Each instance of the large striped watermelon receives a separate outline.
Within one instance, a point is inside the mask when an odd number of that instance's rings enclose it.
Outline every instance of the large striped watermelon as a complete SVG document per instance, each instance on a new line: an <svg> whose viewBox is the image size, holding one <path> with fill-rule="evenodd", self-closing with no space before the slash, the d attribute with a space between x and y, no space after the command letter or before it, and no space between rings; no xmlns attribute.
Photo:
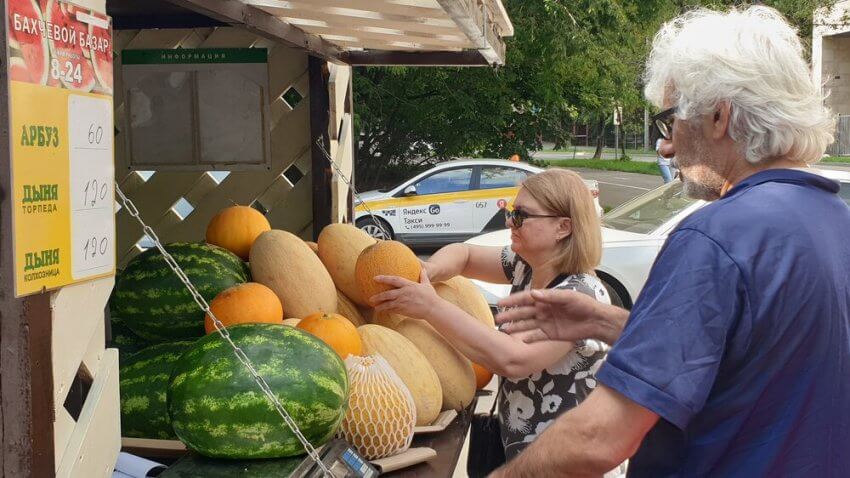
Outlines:
<svg viewBox="0 0 850 478"><path fill-rule="evenodd" d="M169 389L169 412L176 435L191 449L205 456L230 459L287 457L304 453L303 447L258 387L246 367L237 359L228 343L217 334L210 334L197 341L180 359L173 372ZM348 379L344 363L333 350L311 334L292 327L274 324L245 324L228 328L232 340L244 351L297 424L304 435L315 446L322 445L332 438L346 411L348 396Z"/></svg>
<svg viewBox="0 0 850 478"><path fill-rule="evenodd" d="M147 347L134 354L130 355L120 367L121 436L127 437L161 439L172 439L176 438L169 419L167 409L167 392L169 380L175 364L182 354L192 345L192 341L157 344Z"/></svg>
<svg viewBox="0 0 850 478"><path fill-rule="evenodd" d="M161 342L196 338L204 335L204 313L175 273L168 266L163 257L156 248L151 248L133 259L122 272L117 281L113 301L113 310L135 334L152 342ZM203 243L174 243L165 246L207 302L211 301L218 293L232 286L249 281L250 276L247 265L237 256L223 248Z"/></svg>
<svg viewBox="0 0 850 478"><path fill-rule="evenodd" d="M112 348L117 348L119 352L119 357L122 362L127 357L147 347L151 344L139 337L129 329L121 318L113 316L110 319L111 339L107 342L107 347Z"/></svg>

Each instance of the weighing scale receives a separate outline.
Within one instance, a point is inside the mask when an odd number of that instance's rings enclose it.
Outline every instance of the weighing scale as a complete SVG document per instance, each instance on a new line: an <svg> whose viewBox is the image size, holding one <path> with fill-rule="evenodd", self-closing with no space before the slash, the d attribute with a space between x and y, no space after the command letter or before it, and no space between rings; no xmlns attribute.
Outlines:
<svg viewBox="0 0 850 478"><path fill-rule="evenodd" d="M342 439L334 439L318 450L322 461L336 478L376 478L380 473L350 445ZM316 463L307 456L289 477L296 478L322 478L322 472Z"/></svg>

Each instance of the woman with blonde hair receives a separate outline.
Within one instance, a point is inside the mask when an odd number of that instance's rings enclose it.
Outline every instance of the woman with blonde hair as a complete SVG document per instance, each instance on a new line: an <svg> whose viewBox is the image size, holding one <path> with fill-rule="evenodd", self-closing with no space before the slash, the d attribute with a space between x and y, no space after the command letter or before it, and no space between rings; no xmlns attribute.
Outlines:
<svg viewBox="0 0 850 478"><path fill-rule="evenodd" d="M597 340L584 340L576 343L552 341L527 344L522 339L488 327L437 295L430 283L461 275L493 283L512 283L512 293L528 289L554 288L580 291L602 302L611 303L606 290L594 273L601 257L601 229L591 193L578 174L564 169L550 169L529 178L522 184L510 211L506 210L506 226L511 229L511 245L504 248L454 244L444 247L424 263L422 278L418 284L396 277L377 277L378 281L398 287L371 298L377 311L392 312L427 321L469 359L501 376L498 406L502 441L507 459L515 457L539 435L557 416L574 407L590 393L596 384L593 375L606 356L607 345Z"/></svg>

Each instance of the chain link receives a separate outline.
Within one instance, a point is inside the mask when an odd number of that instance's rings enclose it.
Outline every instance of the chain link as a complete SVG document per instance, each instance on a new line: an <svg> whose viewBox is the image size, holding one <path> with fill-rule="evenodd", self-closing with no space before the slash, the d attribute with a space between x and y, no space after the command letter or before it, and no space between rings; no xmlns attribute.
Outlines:
<svg viewBox="0 0 850 478"><path fill-rule="evenodd" d="M342 172L324 146L321 135L316 141L316 143L322 153L332 168L336 173L351 190L355 198L365 210L366 212L388 240L391 236L385 227L383 220L375 216L364 200L360 197L359 193L350 179ZM351 218L353 223L354 218Z"/></svg>
<svg viewBox="0 0 850 478"><path fill-rule="evenodd" d="M280 402L266 381L257 371L243 350L234 343L227 328L215 315L210 309L208 303L194 286L179 265L164 247L155 232L141 218L138 210L132 201L127 197L116 183L115 187L122 204L130 215L136 219L141 225L145 234L152 240L168 265L190 292L194 300L198 305L211 319L218 333L233 349L234 353L241 363L247 368L257 384L272 404L285 423L296 436L310 457L320 468L324 477L333 478L332 473L322 461L316 450L301 432L298 426Z"/></svg>

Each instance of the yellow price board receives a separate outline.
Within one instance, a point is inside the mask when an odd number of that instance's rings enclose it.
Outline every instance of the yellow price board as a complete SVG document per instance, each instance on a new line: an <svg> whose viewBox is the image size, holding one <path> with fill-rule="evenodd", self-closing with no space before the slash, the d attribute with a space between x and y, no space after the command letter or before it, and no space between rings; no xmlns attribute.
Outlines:
<svg viewBox="0 0 850 478"><path fill-rule="evenodd" d="M112 102L111 27L107 17L69 5L50 13L35 11L35 2L11 0L7 4L7 28L10 51L10 137L12 159L13 214L16 297L30 294L115 273L114 134L114 118ZM45 18L56 22L38 23L34 20ZM108 71L108 83L98 77ZM110 50L104 61L103 48ZM51 49L39 48L48 43Z"/></svg>

